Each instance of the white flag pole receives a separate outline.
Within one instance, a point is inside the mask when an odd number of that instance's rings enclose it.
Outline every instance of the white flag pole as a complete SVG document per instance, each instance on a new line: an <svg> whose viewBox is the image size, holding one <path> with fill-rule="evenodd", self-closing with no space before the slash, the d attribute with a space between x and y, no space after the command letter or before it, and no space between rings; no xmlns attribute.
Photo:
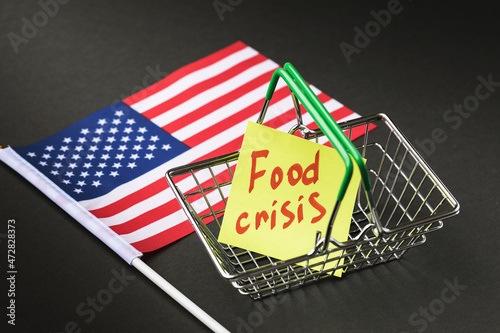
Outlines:
<svg viewBox="0 0 500 333"><path fill-rule="evenodd" d="M0 159L20 174L60 207L113 250L129 264L135 267L170 296L211 329L215 332L230 332L221 325L185 296L141 260L142 253L138 251L125 241L118 235L93 215L85 209L72 198L18 154L10 147L4 148L0 146Z"/></svg>
<svg viewBox="0 0 500 333"><path fill-rule="evenodd" d="M211 317L199 307L183 294L179 291L155 271L152 269L139 258L132 259L131 265L135 267L148 278L166 293L202 322L214 332L229 333L229 331Z"/></svg>

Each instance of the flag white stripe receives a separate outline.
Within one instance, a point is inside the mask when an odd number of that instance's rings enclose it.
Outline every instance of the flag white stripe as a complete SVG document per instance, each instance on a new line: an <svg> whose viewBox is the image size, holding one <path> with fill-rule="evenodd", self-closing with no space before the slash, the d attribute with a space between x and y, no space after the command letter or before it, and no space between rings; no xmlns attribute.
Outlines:
<svg viewBox="0 0 500 333"><path fill-rule="evenodd" d="M162 127L180 118L185 116L218 98L225 95L241 86L265 73L277 68L277 64L270 60L267 60L252 67L224 82L200 93L179 105L158 116L151 119L151 121L160 127ZM264 95L259 97L263 99Z"/></svg>
<svg viewBox="0 0 500 333"><path fill-rule="evenodd" d="M154 208L159 206L159 203L163 202L166 203L174 197L171 190L164 190L155 194L136 204L131 206L124 210L110 217L106 218L101 218L99 219L109 227L119 225L127 222L149 211Z"/></svg>
<svg viewBox="0 0 500 333"><path fill-rule="evenodd" d="M221 122L221 120L226 118L230 115L235 114L247 107L261 100L263 101L269 83L266 83L233 101L195 121L172 133L174 137L181 141L183 141L189 138L194 134L199 132L201 128L204 129Z"/></svg>
<svg viewBox="0 0 500 333"><path fill-rule="evenodd" d="M173 192L169 189L167 189L158 193L131 207L109 218L100 218L106 225L111 226L122 224L149 211L154 207L158 206L158 202L162 202L166 203L172 200L176 199ZM189 190L194 189L197 185L192 177L188 177L176 184L179 188ZM204 172L201 169L196 175L199 182L202 183L210 179L213 176L208 172ZM216 175L226 171L225 168L219 172L215 172Z"/></svg>
<svg viewBox="0 0 500 333"><path fill-rule="evenodd" d="M180 209L174 213L155 222L147 226L137 230L131 233L120 235L123 239L131 243L133 243L141 241L177 225L181 221L187 220L186 219L185 213ZM210 203L217 202L223 201L222 200L218 191L213 191L206 195ZM192 205L199 207L203 207L207 208L205 198L202 197L194 202ZM229 193L229 187L225 187L221 189L225 197L227 197ZM198 208L197 210L198 212L203 211L203 208Z"/></svg>
<svg viewBox="0 0 500 333"><path fill-rule="evenodd" d="M130 106L140 113L144 112L174 97L193 86L197 84L213 77L246 60L257 55L259 53L250 47L247 47L226 57L211 65L198 70L187 75L160 91Z"/></svg>

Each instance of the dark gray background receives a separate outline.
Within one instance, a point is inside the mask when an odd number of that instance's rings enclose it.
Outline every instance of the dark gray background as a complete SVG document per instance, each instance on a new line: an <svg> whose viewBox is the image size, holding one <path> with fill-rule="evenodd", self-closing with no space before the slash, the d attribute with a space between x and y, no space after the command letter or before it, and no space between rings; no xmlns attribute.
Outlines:
<svg viewBox="0 0 500 333"><path fill-rule="evenodd" d="M461 214L445 222L444 229L429 235L426 245L410 250L403 259L347 275L342 280L331 279L285 294L259 315L258 303L238 294L216 271L194 233L143 259L228 329L237 332L242 322L251 322L253 332L417 332L425 327L409 323L411 314L438 302L447 280L468 287L424 328L426 332L494 332L500 324L498 313L500 295L498 241L500 235L498 182L500 161L498 156L500 87L454 130L443 118L445 111L474 94L480 76L500 81L499 13L481 1L447 4L416 0L402 0L400 10L348 63L339 46L342 41L353 45L356 27L363 29L373 18L369 11L387 9L388 1L335 2L331 1L232 1L232 11L225 11L221 20L211 1L69 1L16 52L6 35L12 32L22 36L23 17L30 21L42 9L36 1L2 1L0 5L0 144L18 146L38 141L133 92L147 74L147 67L158 67L165 74L240 40L280 64L290 60L307 80L361 115L386 112L413 143L430 137L433 130L441 127L447 139L424 157L461 204ZM206 328L144 277L143 277L3 163L0 167L0 236L6 235L8 218L17 220L17 332L63 332L68 322L74 321L82 332L203 332ZM107 286L114 272L123 270L136 277L89 323L75 311L78 306ZM7 285L2 277L0 323L6 328ZM6 276L6 238L0 238L0 277Z"/></svg>

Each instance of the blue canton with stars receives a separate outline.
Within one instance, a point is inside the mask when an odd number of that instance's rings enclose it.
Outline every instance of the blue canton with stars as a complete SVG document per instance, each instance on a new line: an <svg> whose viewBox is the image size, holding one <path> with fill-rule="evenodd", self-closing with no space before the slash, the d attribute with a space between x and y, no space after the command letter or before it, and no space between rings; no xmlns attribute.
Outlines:
<svg viewBox="0 0 500 333"><path fill-rule="evenodd" d="M189 149L186 145L122 102L118 102L87 117L66 129L46 139L31 145L13 149L62 189L78 201L94 198L106 194L118 186L127 182L151 170Z"/></svg>

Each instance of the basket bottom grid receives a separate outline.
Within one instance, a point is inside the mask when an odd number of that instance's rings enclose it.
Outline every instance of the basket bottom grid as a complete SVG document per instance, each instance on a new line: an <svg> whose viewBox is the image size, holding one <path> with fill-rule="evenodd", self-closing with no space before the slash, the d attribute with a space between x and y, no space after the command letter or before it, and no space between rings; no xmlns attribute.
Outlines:
<svg viewBox="0 0 500 333"><path fill-rule="evenodd" d="M426 241L426 233L436 230L441 227L441 223L432 223L413 230L404 231L375 240L361 242L354 246L344 249L337 249L320 257L320 261L313 264L306 260L278 269L271 268L283 261L240 248L224 245L225 250L233 266L238 268L238 273L246 273L258 268L268 268L265 273L255 274L233 281L233 285L241 294L248 295L255 299L259 299L276 293L305 285L327 277L331 277L338 270L345 274L358 270L401 258L409 248L421 245ZM334 267L325 269L326 264L332 262L336 263ZM357 234L358 229L353 233Z"/></svg>

